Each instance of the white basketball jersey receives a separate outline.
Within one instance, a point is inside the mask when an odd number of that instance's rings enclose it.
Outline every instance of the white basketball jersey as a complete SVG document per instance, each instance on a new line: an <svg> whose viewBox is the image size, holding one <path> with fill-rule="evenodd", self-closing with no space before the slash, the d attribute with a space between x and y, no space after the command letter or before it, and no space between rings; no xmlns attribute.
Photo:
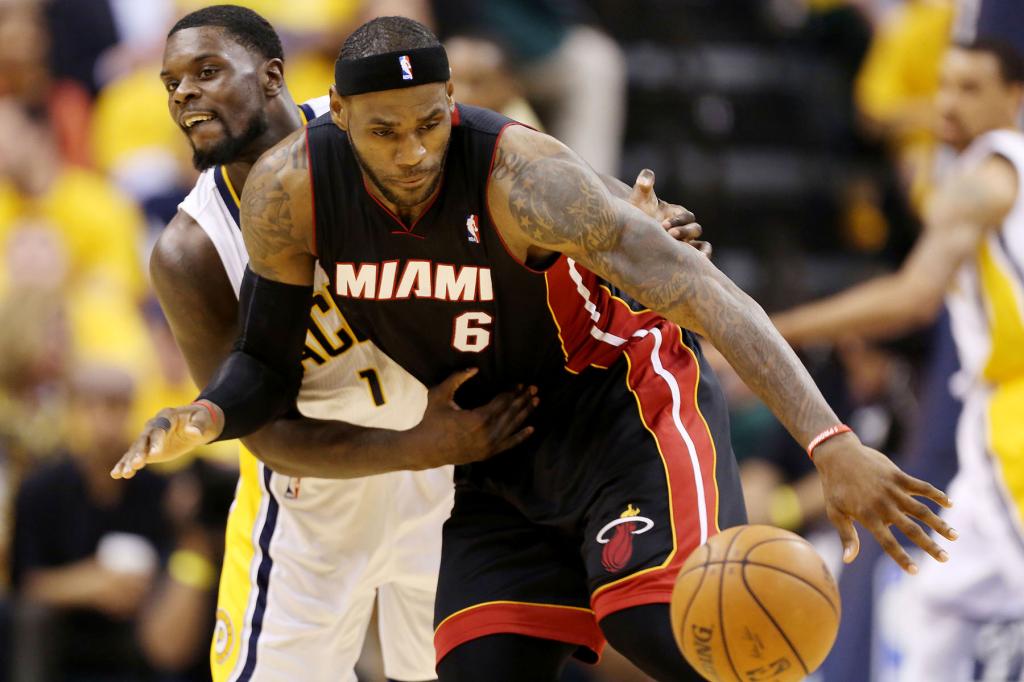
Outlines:
<svg viewBox="0 0 1024 682"><path fill-rule="evenodd" d="M380 620L403 621L381 636L398 654L391 656L389 675L415 680L433 678L432 601L440 559L441 527L452 507L452 466L416 472L401 471L354 479L291 478L273 473L244 448L240 449L240 479L229 518L217 613L217 627L211 650L211 669L216 682L243 682L300 678L315 682L356 679L353 672L375 596L381 604ZM427 388L380 350L372 341L358 339L332 298L326 274L317 265L310 319L302 362L304 373L297 404L301 413L311 418L342 421L366 427L406 430L421 422L427 403ZM239 197L222 166L205 170L179 208L199 224L215 247L237 297L248 258L239 224ZM300 105L305 122L326 112L330 106L327 96ZM397 618L385 611L385 596L393 602L392 611L415 615Z"/></svg>
<svg viewBox="0 0 1024 682"><path fill-rule="evenodd" d="M966 172L993 155L1004 157L1015 167L1018 179L1017 200L1002 225L989 231L979 248L976 256L964 263L957 276L955 286L948 297L953 332L964 372L972 386L983 384L993 385L1024 377L1024 134L1014 130L996 130L980 136L963 152L957 162L956 172Z"/></svg>

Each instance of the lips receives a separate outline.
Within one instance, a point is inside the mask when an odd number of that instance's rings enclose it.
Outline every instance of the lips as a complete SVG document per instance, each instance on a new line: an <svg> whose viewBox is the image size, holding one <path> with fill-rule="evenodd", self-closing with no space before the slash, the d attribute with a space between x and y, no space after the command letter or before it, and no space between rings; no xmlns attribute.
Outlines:
<svg viewBox="0 0 1024 682"><path fill-rule="evenodd" d="M215 113L204 111L193 111L182 114L179 118L179 122L182 128L188 130L193 128L198 125L216 118Z"/></svg>
<svg viewBox="0 0 1024 682"><path fill-rule="evenodd" d="M430 176L429 172L421 175L410 178L397 179L396 182L401 185L407 187L414 187L420 184Z"/></svg>

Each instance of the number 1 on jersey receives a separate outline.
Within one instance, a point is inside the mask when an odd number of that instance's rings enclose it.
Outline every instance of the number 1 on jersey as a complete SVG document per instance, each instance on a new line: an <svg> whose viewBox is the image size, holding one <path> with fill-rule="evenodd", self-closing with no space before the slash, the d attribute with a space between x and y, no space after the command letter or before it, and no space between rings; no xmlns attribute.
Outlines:
<svg viewBox="0 0 1024 682"><path fill-rule="evenodd" d="M490 345L491 331L485 326L491 324L493 320L492 316L483 312L466 312L455 318L452 342L452 346L459 351L466 352L479 353Z"/></svg>
<svg viewBox="0 0 1024 682"><path fill-rule="evenodd" d="M379 377L375 369L371 368L358 372L358 376L365 381L366 381L375 405L379 407L386 403Z"/></svg>

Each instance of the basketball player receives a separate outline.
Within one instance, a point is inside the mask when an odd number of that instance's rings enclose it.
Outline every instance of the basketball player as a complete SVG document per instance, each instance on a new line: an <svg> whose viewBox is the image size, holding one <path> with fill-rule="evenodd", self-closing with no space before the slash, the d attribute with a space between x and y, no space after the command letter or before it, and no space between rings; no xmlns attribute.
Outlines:
<svg viewBox="0 0 1024 682"><path fill-rule="evenodd" d="M956 167L927 205L924 231L899 272L869 281L835 296L779 315L775 320L781 332L795 344L836 340L854 330L860 335L896 335L932 321L946 299L962 369L956 382L964 402L956 436L960 469L950 487L955 497L972 501L943 514L966 535L951 564L939 572L930 566L909 590L924 608L919 625L905 624L900 629L912 633L904 680L1010 679L1002 676L974 678L973 646L981 624L1024 619L1024 190L1024 136L1017 125L1024 100L1024 61L1009 46L981 41L949 48L943 60L937 105L940 113L939 137L960 152Z"/></svg>
<svg viewBox="0 0 1024 682"><path fill-rule="evenodd" d="M387 16L364 24L347 39L337 63L330 112L273 148L254 166L242 197L242 224L250 264L242 282L243 336L195 405L163 410L127 457L128 468L148 455L169 456L211 439L242 436L285 410L301 379L295 371L317 261L350 324L426 385L467 364L481 368L457 396L463 406L483 404L498 391L521 384L538 386L541 403L531 416L534 433L520 448L457 468L455 506L445 528L435 618L439 678L452 680L553 680L571 653L592 659L607 640L649 674L660 680L695 679L672 639L667 610L676 571L687 555L722 527L744 522L743 503L728 436L724 401L691 330L707 335L814 456L824 481L829 514L840 530L849 559L858 551L853 519L866 525L905 569L914 569L887 526L898 525L940 560L946 556L910 519L915 515L948 536L954 532L911 496L921 494L948 505L945 494L905 474L843 427L762 311L696 251L678 246L655 221L615 196L579 158L554 139L484 109L455 105L445 51L426 28L408 19Z"/></svg>
<svg viewBox="0 0 1024 682"><path fill-rule="evenodd" d="M217 632L211 653L213 679L351 679L376 595L386 670L391 679L422 680L433 678L432 616L442 523L451 507L451 468L438 465L479 459L522 440L521 422L530 406L530 394L504 394L482 409L461 411L452 408L449 397L468 374L460 372L431 392L347 326L326 288L316 291L302 362L305 370L298 405L305 418L282 419L245 440L270 467L258 462L247 448L241 451L241 482L228 524L227 554L221 580ZM270 25L247 8L222 6L202 9L181 19L169 34L161 75L169 91L169 111L191 142L201 177L158 242L150 264L155 289L197 382L206 383L237 334L237 292L247 259L238 224L238 197L254 160L275 142L329 108L327 96L295 107L284 82L280 42ZM655 214L669 217L666 227L682 239L700 234L685 210L659 202L651 190L652 177L645 175L631 196ZM313 469L322 477L351 479L340 481L304 477ZM340 419L379 430L316 419Z"/></svg>

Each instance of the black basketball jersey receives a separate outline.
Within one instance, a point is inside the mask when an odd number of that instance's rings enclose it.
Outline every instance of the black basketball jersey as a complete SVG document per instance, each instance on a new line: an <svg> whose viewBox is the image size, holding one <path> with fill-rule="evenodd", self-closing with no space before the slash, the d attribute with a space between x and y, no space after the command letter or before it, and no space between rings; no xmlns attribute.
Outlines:
<svg viewBox="0 0 1024 682"><path fill-rule="evenodd" d="M537 384L549 400L574 384L573 377L591 366L607 367L618 358L627 339L658 316L635 308L580 265L563 255L544 271L528 268L507 251L491 219L485 194L499 136L512 120L488 110L459 105L454 113L450 144L440 189L434 202L414 225L406 226L370 194L345 134L326 115L309 124L307 134L311 170L318 260L330 278L333 296L355 332L378 343L382 350L427 386L435 385L454 371L477 366L481 373L460 392L460 403L471 407L519 384Z"/></svg>

